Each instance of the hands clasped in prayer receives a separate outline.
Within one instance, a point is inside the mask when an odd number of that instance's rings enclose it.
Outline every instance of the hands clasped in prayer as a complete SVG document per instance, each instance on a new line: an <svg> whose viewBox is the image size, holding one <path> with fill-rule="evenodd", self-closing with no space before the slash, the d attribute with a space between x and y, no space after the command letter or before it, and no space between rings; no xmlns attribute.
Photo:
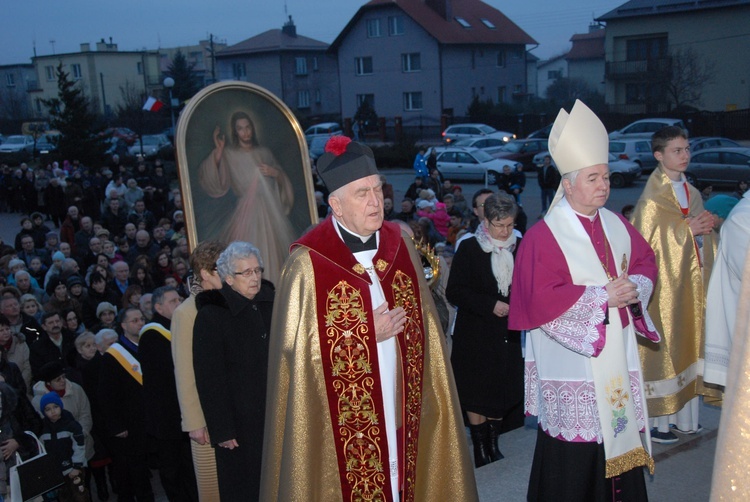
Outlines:
<svg viewBox="0 0 750 502"><path fill-rule="evenodd" d="M374 310L374 321L376 340L380 342L387 340L397 335L403 331L406 321L406 315L405 311L401 306L388 311L387 303L384 303Z"/></svg>
<svg viewBox="0 0 750 502"><path fill-rule="evenodd" d="M713 214L706 210L698 216L685 219L686 220L692 232L695 236L702 235L706 235L710 234L714 227L715 221Z"/></svg>
<svg viewBox="0 0 750 502"><path fill-rule="evenodd" d="M609 307L623 308L630 304L634 304L638 302L638 292L636 284L630 280L628 274L624 273L611 282L610 282L605 286L608 296L608 303Z"/></svg>

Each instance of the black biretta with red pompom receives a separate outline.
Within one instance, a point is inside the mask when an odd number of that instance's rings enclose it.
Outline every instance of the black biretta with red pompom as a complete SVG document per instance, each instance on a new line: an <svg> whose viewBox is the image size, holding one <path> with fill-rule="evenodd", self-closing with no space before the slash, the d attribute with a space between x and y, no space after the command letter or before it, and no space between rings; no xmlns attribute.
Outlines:
<svg viewBox="0 0 750 502"><path fill-rule="evenodd" d="M326 144L324 154L318 159L317 166L318 173L330 192L334 191L351 182L368 176L380 174L377 168L372 150L368 147L352 140L345 136L333 136Z"/></svg>

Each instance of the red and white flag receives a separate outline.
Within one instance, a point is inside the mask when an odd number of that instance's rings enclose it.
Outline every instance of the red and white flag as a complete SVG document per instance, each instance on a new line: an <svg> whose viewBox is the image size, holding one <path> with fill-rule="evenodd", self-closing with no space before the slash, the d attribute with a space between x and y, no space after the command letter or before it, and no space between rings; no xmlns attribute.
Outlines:
<svg viewBox="0 0 750 502"><path fill-rule="evenodd" d="M145 103L142 109L146 111L156 112L160 110L164 105L161 101L153 97L149 97Z"/></svg>

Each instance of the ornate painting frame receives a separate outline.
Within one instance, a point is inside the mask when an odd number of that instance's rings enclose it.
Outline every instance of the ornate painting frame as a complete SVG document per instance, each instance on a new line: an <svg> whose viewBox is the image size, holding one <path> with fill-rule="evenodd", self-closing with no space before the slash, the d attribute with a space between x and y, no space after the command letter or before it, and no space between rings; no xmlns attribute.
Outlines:
<svg viewBox="0 0 750 502"><path fill-rule="evenodd" d="M284 210L296 239L312 225L318 222L313 186L311 165L305 137L297 119L287 105L268 90L247 82L230 81L213 84L201 90L190 100L180 116L175 137L179 181L183 199L187 237L191 251L202 241L209 239L232 240L227 238L229 221L235 226L246 224L239 212L251 208L246 199L255 197L250 192L273 177L272 184L286 177L286 189L293 191L293 202L289 204L289 192L285 194ZM264 174L251 181L237 182L237 178L246 175L245 159L235 160L234 172L224 172L216 177L223 186L223 190L207 189L206 175L212 176L219 165L227 166L231 162L215 152L226 152L233 149L230 145L240 141L234 132L238 117L249 117L258 151L262 151L263 160L256 159L248 165ZM266 161L284 174L271 170L272 176L256 166L266 166ZM269 205L260 195L255 207L262 209ZM222 159L210 169L206 167L214 158ZM282 188L271 188L267 193L283 192ZM225 146L221 150L217 147L221 141ZM278 219L266 225L277 225Z"/></svg>

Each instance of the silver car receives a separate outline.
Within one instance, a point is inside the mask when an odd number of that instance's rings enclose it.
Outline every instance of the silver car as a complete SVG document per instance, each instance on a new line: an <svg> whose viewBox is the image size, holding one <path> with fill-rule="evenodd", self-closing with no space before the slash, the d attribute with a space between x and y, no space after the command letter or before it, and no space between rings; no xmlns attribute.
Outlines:
<svg viewBox="0 0 750 502"><path fill-rule="evenodd" d="M612 188L622 188L631 184L640 177L643 171L640 165L633 161L619 158L610 152L608 159L610 174L610 184ZM536 154L533 159L533 164L539 168L543 165L543 161L546 156L551 154L547 151Z"/></svg>
<svg viewBox="0 0 750 502"><path fill-rule="evenodd" d="M610 140L609 145L609 149L610 153L614 154L619 158L623 160L630 160L640 165L643 171L648 173L654 170L657 164L657 161L652 152L651 143L650 139L619 139L617 140Z"/></svg>
<svg viewBox="0 0 750 502"><path fill-rule="evenodd" d="M451 144L458 140L468 138L479 138L484 137L501 139L506 142L516 138L515 134L503 131L499 131L488 125L479 123L467 123L463 124L457 124L449 126L442 134L443 142Z"/></svg>
<svg viewBox="0 0 750 502"><path fill-rule="evenodd" d="M741 148L710 148L702 150L692 156L685 174L688 181L695 186L706 184L729 187L735 187L739 181L750 181L750 148Z"/></svg>
<svg viewBox="0 0 750 502"><path fill-rule="evenodd" d="M676 126L681 128L688 132L682 120L674 118L651 118L636 121L619 130L614 131L609 134L609 139L634 138L641 138L650 139L655 132L667 126Z"/></svg>
<svg viewBox="0 0 750 502"><path fill-rule="evenodd" d="M489 185L494 185L498 175L503 172L504 167L508 166L514 171L520 164L516 162L503 159L496 159L484 151L476 148L470 149L459 147L447 148L437 156L437 168L442 178L454 180L459 179L471 181L483 181Z"/></svg>

